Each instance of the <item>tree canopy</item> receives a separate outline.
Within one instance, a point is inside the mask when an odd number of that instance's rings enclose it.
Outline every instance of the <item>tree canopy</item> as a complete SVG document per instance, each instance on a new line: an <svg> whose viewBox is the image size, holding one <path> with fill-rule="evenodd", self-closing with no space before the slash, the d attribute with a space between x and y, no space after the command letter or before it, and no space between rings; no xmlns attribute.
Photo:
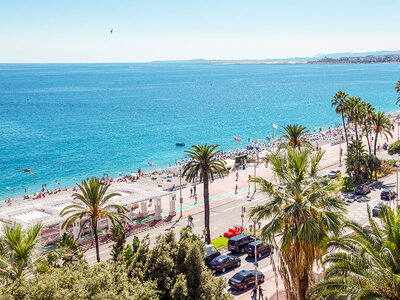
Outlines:
<svg viewBox="0 0 400 300"><path fill-rule="evenodd" d="M204 262L204 243L190 235L183 235L178 241L173 231L157 238L156 244L150 250L150 241L148 237L142 240L135 250L136 240L133 245L126 246L132 251L123 251L118 257L116 262L111 261L96 263L92 266L84 260L68 264L61 268L51 268L46 272L27 279L9 284L0 291L0 299L116 299L171 300L180 299L184 300L195 299L211 300L215 299L226 300L233 298L226 290L226 283L224 279L215 277L207 268Z"/></svg>
<svg viewBox="0 0 400 300"><path fill-rule="evenodd" d="M390 145L388 149L388 153L389 155L400 154L400 141L398 141Z"/></svg>

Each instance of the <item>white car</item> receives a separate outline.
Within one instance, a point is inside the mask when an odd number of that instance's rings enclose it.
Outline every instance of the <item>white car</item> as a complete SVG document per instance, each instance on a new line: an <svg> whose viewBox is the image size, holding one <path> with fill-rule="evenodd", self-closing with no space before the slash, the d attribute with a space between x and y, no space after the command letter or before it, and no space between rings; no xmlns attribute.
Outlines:
<svg viewBox="0 0 400 300"><path fill-rule="evenodd" d="M331 170L328 174L327 176L328 178L333 179L340 175L341 174L340 170Z"/></svg>

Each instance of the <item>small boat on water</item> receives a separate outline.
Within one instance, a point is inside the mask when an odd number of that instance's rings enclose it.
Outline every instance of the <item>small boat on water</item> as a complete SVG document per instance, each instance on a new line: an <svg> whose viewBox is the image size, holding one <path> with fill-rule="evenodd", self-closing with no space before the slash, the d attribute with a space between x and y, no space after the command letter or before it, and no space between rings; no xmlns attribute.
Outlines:
<svg viewBox="0 0 400 300"><path fill-rule="evenodd" d="M185 146L185 143L176 143L176 146L181 147Z"/></svg>

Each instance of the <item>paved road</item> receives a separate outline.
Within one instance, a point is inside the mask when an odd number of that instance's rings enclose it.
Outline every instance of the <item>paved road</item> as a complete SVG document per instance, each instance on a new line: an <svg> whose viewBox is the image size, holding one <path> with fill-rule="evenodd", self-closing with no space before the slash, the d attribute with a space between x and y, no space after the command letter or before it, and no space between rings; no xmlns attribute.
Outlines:
<svg viewBox="0 0 400 300"><path fill-rule="evenodd" d="M241 225L241 214L242 206L248 208L260 204L266 200L266 195L261 193L257 193L252 197L248 198L246 193L237 196L232 200L217 207L211 209L211 236L215 238L232 226ZM348 203L348 217L358 222L363 225L368 223L367 205L370 205L371 209L380 202L380 193L383 188L388 188L396 190L396 175L391 175L385 179L381 185L376 187L367 196L359 196L352 194L346 196L345 199ZM158 235L173 230L178 233L181 229L187 225L187 218L183 218L176 223L156 228L140 234L137 237L142 238L148 233L153 243ZM229 270L223 274L219 274L216 276L223 276L228 279L237 272L243 269L253 269L253 259L249 259L244 253L240 255L242 263L241 266L234 269ZM259 263L259 268L270 281L273 276L272 267L270 257L263 257ZM194 233L201 234L204 224L204 214L201 212L194 215L194 229ZM103 259L108 259L111 249L111 243L100 246L100 254ZM89 249L86 253L86 258L91 262L95 261L95 249ZM234 295L247 294L248 290L244 292L233 292ZM249 225L249 221L246 217L244 221L245 226ZM130 236L127 241L129 243L133 240ZM338 169L338 166L334 166L330 169ZM342 166L341 171L345 172ZM385 204L389 201L383 201Z"/></svg>

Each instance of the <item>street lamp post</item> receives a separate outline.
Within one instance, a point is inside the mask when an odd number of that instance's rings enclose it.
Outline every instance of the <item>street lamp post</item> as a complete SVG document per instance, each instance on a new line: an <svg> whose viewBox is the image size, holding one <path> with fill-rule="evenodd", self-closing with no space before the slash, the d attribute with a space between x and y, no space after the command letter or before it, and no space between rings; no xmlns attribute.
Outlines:
<svg viewBox="0 0 400 300"><path fill-rule="evenodd" d="M258 164L259 156L259 154L257 150L255 148L254 153L255 154L257 155L257 163L255 159L254 163L254 177L256 177L256 168ZM254 190L253 195L255 194L256 190L256 182L254 182Z"/></svg>
<svg viewBox="0 0 400 300"><path fill-rule="evenodd" d="M398 179L399 173L399 169L400 168L396 167L396 175L397 173L396 180L396 195L395 199L396 199L395 211L397 210L398 202L398 185L399 177Z"/></svg>
<svg viewBox="0 0 400 300"><path fill-rule="evenodd" d="M180 180L180 196L179 200L180 204L180 218L182 218L182 206L183 202L182 191L182 167L180 167L180 176L179 174Z"/></svg>
<svg viewBox="0 0 400 300"><path fill-rule="evenodd" d="M258 271L257 254L257 244L256 227L256 220L254 220L254 226L253 224L254 230L254 247L255 245L254 252L254 258L255 276L255 284L256 294L256 298L257 300L259 295L258 288Z"/></svg>
<svg viewBox="0 0 400 300"><path fill-rule="evenodd" d="M247 198L251 197L250 196L250 181L251 175L248 175L248 191Z"/></svg>
<svg viewBox="0 0 400 300"><path fill-rule="evenodd" d="M246 209L243 205L242 207L242 211L241 215L242 223L242 229L244 229L244 216Z"/></svg>

